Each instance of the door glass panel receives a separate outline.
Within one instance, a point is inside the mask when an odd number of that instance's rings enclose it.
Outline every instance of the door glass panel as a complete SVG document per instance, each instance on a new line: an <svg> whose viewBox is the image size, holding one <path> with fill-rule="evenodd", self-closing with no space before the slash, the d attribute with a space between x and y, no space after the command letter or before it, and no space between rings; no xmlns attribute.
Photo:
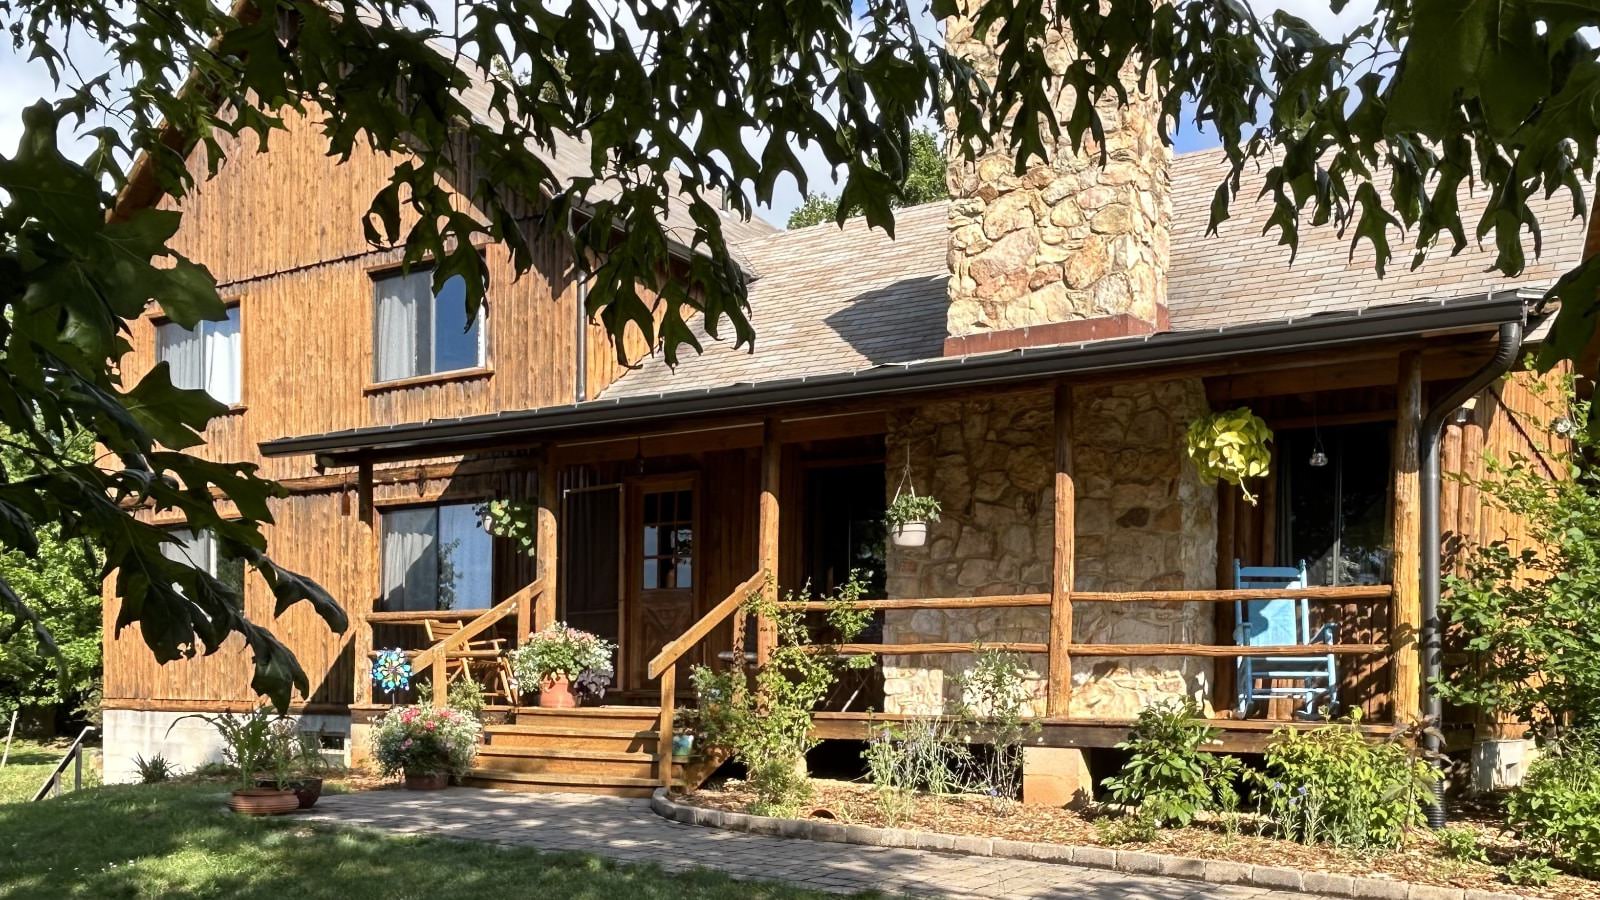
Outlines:
<svg viewBox="0 0 1600 900"><path fill-rule="evenodd" d="M1386 423L1321 429L1320 436L1308 430L1287 431L1280 434L1279 455L1283 472L1281 501L1284 515L1283 553L1277 563L1291 566L1303 559L1308 565L1308 580L1312 585L1376 584L1388 581L1392 542L1389 513L1391 429ZM1309 462L1319 443L1326 456L1326 464L1313 467Z"/></svg>
<svg viewBox="0 0 1600 900"><path fill-rule="evenodd" d="M688 589L693 585L692 546L692 492L686 489L652 492L644 494L642 549L643 560L642 587L647 590L664 589Z"/></svg>

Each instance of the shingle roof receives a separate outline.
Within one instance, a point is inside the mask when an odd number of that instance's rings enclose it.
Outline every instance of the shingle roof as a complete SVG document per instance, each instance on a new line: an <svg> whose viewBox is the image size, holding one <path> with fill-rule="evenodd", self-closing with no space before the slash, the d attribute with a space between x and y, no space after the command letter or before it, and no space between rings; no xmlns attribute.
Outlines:
<svg viewBox="0 0 1600 900"><path fill-rule="evenodd" d="M755 277L749 296L757 350L733 350L731 340L711 341L696 324L706 352L683 358L675 371L654 356L610 386L604 398L704 389L789 377L847 372L882 364L908 362L940 356L945 332L947 206L941 202L898 211L895 241L856 218L840 228L830 223L750 239L738 247ZM1230 218L1214 237L1205 235L1212 195L1227 172L1221 151L1203 151L1176 156L1170 170L1174 211L1167 301L1173 330L1199 330L1516 287L1544 287L1579 260L1585 235L1582 220L1570 217L1570 204L1563 195L1532 201L1544 233L1543 253L1515 280L1491 270L1494 248L1472 246L1451 258L1445 245L1413 272L1402 238L1391 238L1398 257L1381 280L1374 271L1370 246L1364 241L1351 259L1348 240L1327 227L1302 227L1299 250L1291 264L1289 248L1277 245L1277 233L1261 233L1271 207L1254 203L1262 175L1247 173ZM1483 192L1460 200L1469 233L1486 200ZM1381 194L1388 186L1382 173L1375 181Z"/></svg>
<svg viewBox="0 0 1600 900"><path fill-rule="evenodd" d="M556 130L553 135L553 146L534 144L531 148L550 168L552 175L561 183L593 175L592 146L585 135L570 135ZM496 129L503 128L504 120L492 107L493 89L489 78L468 61L464 60L458 65L470 81L469 87L457 96L479 122ZM781 232L775 226L758 217L747 219L719 208L725 237L735 249L744 243ZM689 204L678 194L668 196L667 226L669 237L686 246L691 243L696 227L689 213ZM585 199L591 204L616 197L620 187L614 182L599 182L588 191ZM703 191L708 201L720 207L720 192L709 189ZM676 174L668 172L668 180L676 183Z"/></svg>

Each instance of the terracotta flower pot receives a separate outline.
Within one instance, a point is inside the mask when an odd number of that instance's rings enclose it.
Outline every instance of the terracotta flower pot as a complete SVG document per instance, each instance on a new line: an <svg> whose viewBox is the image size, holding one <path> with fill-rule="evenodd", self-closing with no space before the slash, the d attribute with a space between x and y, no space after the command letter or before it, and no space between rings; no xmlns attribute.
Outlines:
<svg viewBox="0 0 1600 900"><path fill-rule="evenodd" d="M542 708L565 709L577 708L578 704L577 698L572 690L569 680L563 676L554 676L541 682L539 687L538 706Z"/></svg>
<svg viewBox="0 0 1600 900"><path fill-rule="evenodd" d="M302 778L287 783L285 789L293 792L297 797L300 809L311 809L320 797L323 786L323 778ZM272 779L258 779L257 788L271 789L276 790L276 782Z"/></svg>
<svg viewBox="0 0 1600 900"><path fill-rule="evenodd" d="M271 788L257 788L245 790L237 790L232 793L228 802L229 809L238 814L253 816L281 815L299 809L300 802L294 791Z"/></svg>
<svg viewBox="0 0 1600 900"><path fill-rule="evenodd" d="M446 788L449 783L449 774L445 772L436 772L412 774L408 772L405 777L405 789L410 790L438 790Z"/></svg>

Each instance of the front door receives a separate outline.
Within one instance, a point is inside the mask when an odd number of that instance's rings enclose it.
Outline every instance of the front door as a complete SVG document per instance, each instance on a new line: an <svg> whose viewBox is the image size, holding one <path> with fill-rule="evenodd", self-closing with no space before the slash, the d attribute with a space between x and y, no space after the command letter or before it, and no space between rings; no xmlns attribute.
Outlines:
<svg viewBox="0 0 1600 900"><path fill-rule="evenodd" d="M647 686L646 670L649 662L665 645L685 632L696 620L696 583L694 541L696 530L696 492L693 477L671 476L636 480L632 495L630 556L630 599L624 655L628 660L627 688L640 689ZM686 685L685 673L680 672L679 685Z"/></svg>

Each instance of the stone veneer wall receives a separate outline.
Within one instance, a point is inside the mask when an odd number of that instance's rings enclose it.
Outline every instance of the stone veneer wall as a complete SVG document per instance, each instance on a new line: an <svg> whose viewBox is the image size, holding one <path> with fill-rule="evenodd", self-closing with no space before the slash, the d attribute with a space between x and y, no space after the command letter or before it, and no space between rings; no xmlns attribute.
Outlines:
<svg viewBox="0 0 1600 900"><path fill-rule="evenodd" d="M953 197L950 210L948 335L957 336L1125 314L1156 329L1164 328L1171 207L1167 167L1171 154L1158 135L1158 103L1149 93L1136 90L1137 65L1131 61L1123 74L1132 102L1120 109L1112 96L1096 104L1105 132L1106 165L1101 166L1097 144L1075 154L1065 142L1046 164L1035 159L1022 175L1004 142L970 163L954 149L946 177ZM946 48L967 58L981 75L992 77L996 69L995 49L974 37L971 20L959 14L945 22ZM1064 72L1074 53L1070 36L1055 31L1046 35L1046 58L1057 73ZM1069 88L1047 85L1063 123L1076 102ZM974 11L984 0L958 0L962 12Z"/></svg>
<svg viewBox="0 0 1600 900"><path fill-rule="evenodd" d="M909 453L917 491L938 497L945 511L922 548L888 548L888 591L890 598L970 596L1049 592L1053 560L1053 415L1050 395L1038 393L933 403L893 414L887 438L890 499ZM1077 490L1077 590L1214 588L1216 540L1215 490L1204 486L1182 453L1182 434L1189 421L1208 410L1202 385L1193 379L1079 389L1074 398L1074 465ZM1209 660L1164 657L1075 660L1071 714L1086 717L1126 717L1159 698L1188 694L1208 702L1213 670ZM1079 604L1074 609L1074 641L1089 643L1205 643L1214 640L1212 609L1206 604ZM887 611L884 642L1044 642L1048 635L1048 609ZM957 697L956 675L972 661L970 653L884 657L885 707L889 713L932 714L950 712ZM1037 714L1044 714L1045 657L1032 655Z"/></svg>

